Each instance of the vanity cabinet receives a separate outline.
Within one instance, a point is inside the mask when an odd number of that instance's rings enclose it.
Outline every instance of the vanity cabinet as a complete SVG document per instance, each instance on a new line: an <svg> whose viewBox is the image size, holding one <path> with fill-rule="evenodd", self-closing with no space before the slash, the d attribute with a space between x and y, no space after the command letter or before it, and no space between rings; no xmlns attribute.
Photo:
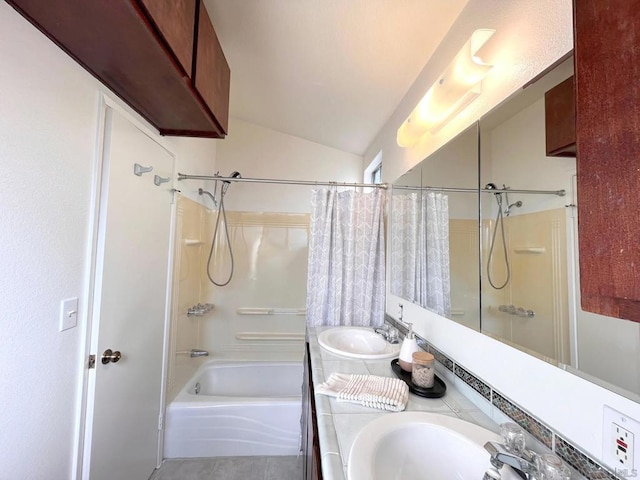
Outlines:
<svg viewBox="0 0 640 480"><path fill-rule="evenodd" d="M640 50L637 43L640 32L640 10L634 0L582 0L574 2L575 30L575 67L579 244L582 304L583 310L640 322L640 187L640 88L637 83L640 76Z"/></svg>
<svg viewBox="0 0 640 480"><path fill-rule="evenodd" d="M205 9L200 0L48 0L7 0L13 7L61 48L154 126L164 135L173 135L224 138L227 130L229 83L229 68Z"/></svg>
<svg viewBox="0 0 640 480"><path fill-rule="evenodd" d="M302 416L303 420L302 431L302 450L305 458L304 463L304 480L322 480L320 449L318 437L317 418L315 404L313 382L311 370L310 349L308 342L306 346L304 366L303 395Z"/></svg>
<svg viewBox="0 0 640 480"><path fill-rule="evenodd" d="M545 93L545 120L546 156L576 157L575 99L574 86L574 78L572 76L554 87Z"/></svg>

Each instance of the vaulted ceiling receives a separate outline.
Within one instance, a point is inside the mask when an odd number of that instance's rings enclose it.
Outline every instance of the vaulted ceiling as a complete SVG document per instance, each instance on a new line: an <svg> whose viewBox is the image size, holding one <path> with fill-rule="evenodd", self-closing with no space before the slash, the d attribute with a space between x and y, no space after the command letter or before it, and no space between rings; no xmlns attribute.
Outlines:
<svg viewBox="0 0 640 480"><path fill-rule="evenodd" d="M204 0L231 68L230 116L352 153L363 154L396 107L468 0Z"/></svg>

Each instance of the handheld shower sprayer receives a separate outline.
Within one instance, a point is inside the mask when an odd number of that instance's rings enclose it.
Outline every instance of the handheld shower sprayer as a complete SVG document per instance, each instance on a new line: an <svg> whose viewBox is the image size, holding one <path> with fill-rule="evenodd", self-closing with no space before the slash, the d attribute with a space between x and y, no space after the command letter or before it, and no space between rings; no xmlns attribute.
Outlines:
<svg viewBox="0 0 640 480"><path fill-rule="evenodd" d="M224 180L223 183L221 190L222 195L223 197L226 193L231 183L229 180ZM229 174L228 178L242 178L241 174L237 171L234 171L230 174Z"/></svg>
<svg viewBox="0 0 640 480"><path fill-rule="evenodd" d="M207 194L212 200L214 205L217 209L217 213L213 235L207 265L207 275L209 279L214 285L222 287L230 283L234 272L234 260L232 246L227 224L225 207L224 206L224 197L231 183L231 180L222 180L222 186L220 190L220 196L217 202L215 197L217 190L218 180L213 194L200 188L198 192L200 195ZM226 237L226 244L228 249L230 262L230 271L228 277L223 282L216 282L212 276L210 271L211 263L216 242L218 238L218 234L221 218L223 219L224 233ZM241 178L241 174L236 170L230 174L228 178Z"/></svg>

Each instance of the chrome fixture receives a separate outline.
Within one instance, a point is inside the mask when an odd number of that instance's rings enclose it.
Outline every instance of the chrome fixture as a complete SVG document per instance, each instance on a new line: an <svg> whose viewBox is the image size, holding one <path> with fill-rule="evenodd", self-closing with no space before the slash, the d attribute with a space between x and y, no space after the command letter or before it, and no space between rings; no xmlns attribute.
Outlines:
<svg viewBox="0 0 640 480"><path fill-rule="evenodd" d="M385 340L391 344L399 344L399 331L395 328L386 324L380 327L373 327L374 332L382 336Z"/></svg>
<svg viewBox="0 0 640 480"><path fill-rule="evenodd" d="M526 450L518 454L508 451L504 445L494 442L488 442L483 446L490 454L490 461L492 466L499 470L506 464L518 472L522 473L526 479L535 479L534 475L537 471L534 452Z"/></svg>
<svg viewBox="0 0 640 480"><path fill-rule="evenodd" d="M190 357L193 358L200 357L209 356L209 352L205 350L195 349L191 349L190 353Z"/></svg>
<svg viewBox="0 0 640 480"><path fill-rule="evenodd" d="M224 205L224 198L232 180L237 180L243 178L239 172L235 171L227 177L220 177L217 172L213 177L208 178L216 180L215 189L213 194L200 188L199 195L207 194L212 199L214 206L217 210L216 221L206 268L207 275L212 284L221 287L229 284L234 274L234 261L233 252L226 219L226 211ZM210 267L212 256L217 238L220 221L221 216L224 220L224 225L226 240L229 252L229 256L231 265L229 275L226 280L219 283L214 280L210 272ZM217 181L222 181L223 183L221 188L219 201L216 201L217 185Z"/></svg>
<svg viewBox="0 0 640 480"><path fill-rule="evenodd" d="M101 362L103 365L107 365L109 363L116 363L120 360L122 356L120 351L113 351L110 349L106 349L103 353L101 358Z"/></svg>
<svg viewBox="0 0 640 480"><path fill-rule="evenodd" d="M134 167L134 174L137 176L142 176L142 174L150 172L153 170L153 166L145 167L135 162Z"/></svg>
<svg viewBox="0 0 640 480"><path fill-rule="evenodd" d="M214 308L214 304L208 303L202 304L198 303L198 304L193 306L189 308L187 312L187 316L191 317L192 316L203 316Z"/></svg>
<svg viewBox="0 0 640 480"><path fill-rule="evenodd" d="M222 177L218 175L209 176L201 175L194 175L177 173L177 181L188 180L208 180L228 182L251 183L276 184L289 185L304 185L317 187L319 186L338 187L361 188L371 188L388 189L389 185L386 183L377 184L350 182L324 181L295 180L283 179L257 178L231 177Z"/></svg>
<svg viewBox="0 0 640 480"><path fill-rule="evenodd" d="M194 392L196 395L200 393L201 388L201 384L198 382L197 382L194 389Z"/></svg>
<svg viewBox="0 0 640 480"><path fill-rule="evenodd" d="M214 207L217 207L218 204L216 198L215 200L215 196L209 192L204 190L201 188L199 188L198 191L199 196L206 195L210 197L213 203Z"/></svg>
<svg viewBox="0 0 640 480"><path fill-rule="evenodd" d="M521 307L517 307L513 305L499 305L497 309L501 312L522 317L527 317L531 318L535 317L535 311Z"/></svg>
<svg viewBox="0 0 640 480"><path fill-rule="evenodd" d="M485 474L483 479L491 480L500 478L499 470L505 465L510 466L518 475L527 480L570 480L571 473L569 469L560 458L553 454L538 454L525 447L525 431L518 425L510 421L501 425L500 431L503 438L503 443L491 442L485 443L484 448L490 453L490 462L492 466Z"/></svg>
<svg viewBox="0 0 640 480"><path fill-rule="evenodd" d="M161 184L166 183L170 181L170 177L160 177L159 175L155 175L154 178L154 183L156 186L160 186Z"/></svg>
<svg viewBox="0 0 640 480"><path fill-rule="evenodd" d="M508 251L504 226L504 215L509 216L512 207L522 207L521 200L510 205L507 192L509 188L503 184L503 189L499 190L494 183L488 183L485 187L485 191L497 191L494 194L498 207L487 262L487 277L490 285L495 289L499 290L504 288L509 283L511 273L508 255ZM491 274L491 265L495 244L497 231L500 226L504 255L504 260L506 271L506 277L503 283L499 286L494 283ZM508 206L503 211L503 204ZM504 203L502 195L505 195Z"/></svg>
<svg viewBox="0 0 640 480"><path fill-rule="evenodd" d="M511 215L510 214L510 212L513 207L520 208L523 206L523 202L521 201L517 201L507 206L506 210L505 208L504 214L507 216Z"/></svg>

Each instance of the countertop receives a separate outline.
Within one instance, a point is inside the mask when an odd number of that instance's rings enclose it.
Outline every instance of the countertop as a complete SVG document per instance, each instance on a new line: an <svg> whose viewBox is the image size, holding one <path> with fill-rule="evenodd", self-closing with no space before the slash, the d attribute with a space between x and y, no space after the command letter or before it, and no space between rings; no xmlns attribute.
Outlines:
<svg viewBox="0 0 640 480"><path fill-rule="evenodd" d="M324 480L347 480L347 463L350 450L356 435L367 423L383 415L393 415L393 413L348 403L340 403L334 398L315 393L315 397L322 470ZM436 370L438 375L447 385L446 395L437 399L428 399L410 393L406 411L426 411L456 417L484 427L495 432L499 432L499 426L464 395L459 391L454 375L436 361ZM365 360L353 359L333 354L320 347L316 334L329 327L308 328L307 335L310 348L312 375L314 386L323 383L331 373L368 374L397 378L390 367L391 358L380 360Z"/></svg>

